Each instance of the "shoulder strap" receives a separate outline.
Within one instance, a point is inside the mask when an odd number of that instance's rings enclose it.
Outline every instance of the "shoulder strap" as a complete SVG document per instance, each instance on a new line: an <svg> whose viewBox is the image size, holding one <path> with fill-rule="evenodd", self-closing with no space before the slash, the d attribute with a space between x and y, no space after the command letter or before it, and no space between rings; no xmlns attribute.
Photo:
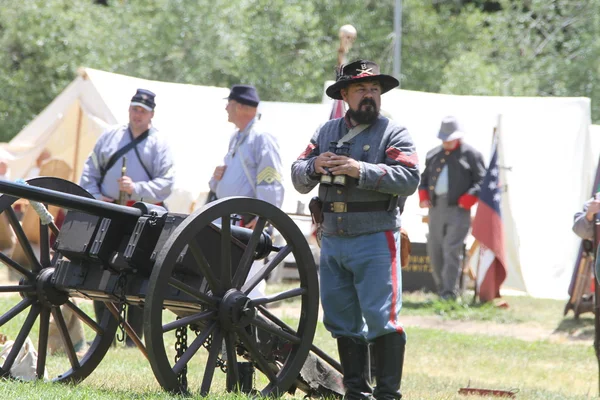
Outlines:
<svg viewBox="0 0 600 400"><path fill-rule="evenodd" d="M115 152L111 157L106 165L106 166L100 168L100 173L101 175L98 184L99 187L103 182L104 178L107 172L117 161L120 157L127 153L130 149L135 147L139 143L148 137L149 133L149 128L139 136ZM132 137L131 133L128 127L128 132L130 133L130 137Z"/></svg>
<svg viewBox="0 0 600 400"><path fill-rule="evenodd" d="M344 142L347 142L355 137L366 129L371 125L368 124L359 124L348 131L348 133L338 140L337 145L338 148L341 147Z"/></svg>

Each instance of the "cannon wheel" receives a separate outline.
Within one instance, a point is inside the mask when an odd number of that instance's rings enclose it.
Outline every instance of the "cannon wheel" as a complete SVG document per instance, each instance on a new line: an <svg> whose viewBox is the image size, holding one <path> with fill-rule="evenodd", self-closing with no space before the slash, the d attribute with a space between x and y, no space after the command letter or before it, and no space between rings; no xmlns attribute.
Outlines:
<svg viewBox="0 0 600 400"><path fill-rule="evenodd" d="M261 391L261 396L278 396L289 390L297 377L310 351L317 323L319 297L317 273L313 257L305 237L292 219L278 208L268 203L244 197L234 197L216 201L188 216L175 230L159 253L149 281L144 318L145 333L151 366L158 381L164 389L175 392L199 391L202 396L208 395L212 384L215 369L219 367L226 372L225 391L237 391L240 375L238 361L250 360L258 370L257 374L266 386ZM247 296L253 288L290 254L294 256L298 270L299 282L298 287L250 301ZM230 255L232 244L230 225L235 214L250 214L256 216L258 221L234 274ZM254 276L247 280L259 237L266 224L272 225L283 239L283 244ZM192 297L197 310L175 321L165 318L165 295L174 290L179 290ZM195 268L204 276L203 288L189 286L174 275L173 269L186 245L194 257ZM201 246L203 239L199 232L221 219L220 248L215 248L213 253L220 255L220 266L209 265ZM256 337L249 333L261 329L285 342L286 353L284 358L274 361L261 349ZM287 299L301 299L301 306L293 319L297 326L289 326L268 310L268 304ZM172 357L174 331L184 327L195 331L197 336L177 358ZM187 370L187 378L196 377L195 388L182 382L180 372ZM204 362L198 351L203 347L207 348ZM191 373L194 362L199 362L195 370ZM198 333L199 324L204 328Z"/></svg>
<svg viewBox="0 0 600 400"><path fill-rule="evenodd" d="M19 352L29 336L38 338L37 343L33 340L38 352L36 371L37 378L43 379L45 374L53 381L73 383L81 381L93 372L109 349L117 330L117 321L107 312L99 324L71 300L69 294L56 289L52 282L56 257L52 257L50 249L50 237L52 233L57 234L56 226L39 224L40 230L40 254L36 254L19 221L12 207L17 198L6 195L0 195L0 217L5 216L14 232L31 268L26 268L0 251L0 262L20 275L19 285L0 283L0 293L20 294L21 300L7 311L0 311L0 332L6 333L11 324L20 324L12 349L1 362L0 377L10 377L10 369L14 364ZM96 336L86 350L77 352L69 334L64 315L66 308L93 331ZM76 184L59 178L41 177L28 180L29 185L81 196L91 198L91 194ZM51 315L63 344L64 355L56 356L48 354L49 333ZM49 364L54 370L68 369L64 372L48 374ZM57 360L66 356L69 362ZM39 328L34 327L39 320Z"/></svg>

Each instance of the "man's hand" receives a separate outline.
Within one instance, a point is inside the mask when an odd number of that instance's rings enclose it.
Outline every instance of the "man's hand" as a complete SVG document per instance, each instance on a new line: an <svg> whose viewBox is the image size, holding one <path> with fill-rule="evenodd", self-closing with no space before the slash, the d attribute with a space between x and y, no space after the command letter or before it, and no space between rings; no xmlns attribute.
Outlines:
<svg viewBox="0 0 600 400"><path fill-rule="evenodd" d="M346 156L336 155L332 155L326 163L326 168L327 166L332 175L346 175L358 179L360 175L360 166L358 161Z"/></svg>
<svg viewBox="0 0 600 400"><path fill-rule="evenodd" d="M124 176L118 179L119 185L119 190L124 192L130 195L132 194L135 188L134 183L131 178L127 176Z"/></svg>
<svg viewBox="0 0 600 400"><path fill-rule="evenodd" d="M594 217L596 213L600 212L600 199L598 199L598 194L593 198L591 199L586 202L587 208L586 215L586 219L590 222L594 220Z"/></svg>
<svg viewBox="0 0 600 400"><path fill-rule="evenodd" d="M218 181L220 181L222 178L224 174L227 167L228 166L223 165L221 166L217 166L214 171L213 174L214 179Z"/></svg>
<svg viewBox="0 0 600 400"><path fill-rule="evenodd" d="M329 172L323 168L328 167L328 165L327 164L331 158L332 157L336 156L334 153L330 152L326 152L321 154L320 154L316 157L314 165L315 172L319 174L329 175Z"/></svg>
<svg viewBox="0 0 600 400"><path fill-rule="evenodd" d="M431 204L430 200L424 200L419 203L420 208L431 208L432 204Z"/></svg>

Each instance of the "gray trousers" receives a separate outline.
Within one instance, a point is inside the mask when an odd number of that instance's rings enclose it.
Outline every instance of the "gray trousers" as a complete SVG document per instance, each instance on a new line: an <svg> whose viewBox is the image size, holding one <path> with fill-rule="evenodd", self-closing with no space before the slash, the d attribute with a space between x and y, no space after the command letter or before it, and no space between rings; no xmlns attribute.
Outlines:
<svg viewBox="0 0 600 400"><path fill-rule="evenodd" d="M457 206L448 206L446 196L441 196L436 199L436 206L429 209L429 232L427 242L427 250L432 268L432 273L439 295L445 297L456 297L459 293L459 282L462 271L463 248L465 239L469 231L471 220L469 211Z"/></svg>

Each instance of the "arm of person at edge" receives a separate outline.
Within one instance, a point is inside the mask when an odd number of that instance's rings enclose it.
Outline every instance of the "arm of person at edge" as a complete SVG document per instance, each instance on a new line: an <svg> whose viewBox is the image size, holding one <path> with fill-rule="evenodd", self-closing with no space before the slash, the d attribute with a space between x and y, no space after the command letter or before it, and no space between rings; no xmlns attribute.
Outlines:
<svg viewBox="0 0 600 400"><path fill-rule="evenodd" d="M149 171L156 177L148 181L140 181L134 182L128 177L120 178L120 188L129 194L146 202L151 203L159 203L164 201L171 193L174 182L175 169L172 154L168 145L163 139L157 141L153 160L153 164ZM134 183L128 185L127 182Z"/></svg>
<svg viewBox="0 0 600 400"><path fill-rule="evenodd" d="M257 199L270 203L279 208L283 205L284 189L282 179L282 174L283 168L280 155L280 149L277 141L275 137L267 133L264 133L257 137L253 151L257 153L255 159L259 161L256 168L257 174L255 183L256 187L256 193ZM246 228L253 229L257 221L256 217L245 225Z"/></svg>
<svg viewBox="0 0 600 400"><path fill-rule="evenodd" d="M583 211L578 212L574 215L573 232L583 239L593 240L594 234L594 221L596 213L600 212L600 199L598 194L586 202L583 207Z"/></svg>
<svg viewBox="0 0 600 400"><path fill-rule="evenodd" d="M318 150L315 144L318 133L311 139L311 143L301 157L305 155L304 159L300 158L292 165L294 185L301 193L308 188L312 189L318 182L318 176L327 172L326 167L332 175L346 175L358 179L357 189L372 190L399 196L408 196L415 192L419 183L419 175L417 154L411 138L406 129L399 128L390 134L390 139L386 146L386 155L384 163L374 164L356 160L350 157L336 155L330 151L318 154ZM305 178L303 183L297 176L300 169L305 171Z"/></svg>
<svg viewBox="0 0 600 400"><path fill-rule="evenodd" d="M97 199L111 202L115 199L103 196L100 190L99 183L101 175L99 163L101 153L100 151L104 145L104 141L108 132L104 132L95 144L94 148L88 157L85 163L80 180L79 185Z"/></svg>

